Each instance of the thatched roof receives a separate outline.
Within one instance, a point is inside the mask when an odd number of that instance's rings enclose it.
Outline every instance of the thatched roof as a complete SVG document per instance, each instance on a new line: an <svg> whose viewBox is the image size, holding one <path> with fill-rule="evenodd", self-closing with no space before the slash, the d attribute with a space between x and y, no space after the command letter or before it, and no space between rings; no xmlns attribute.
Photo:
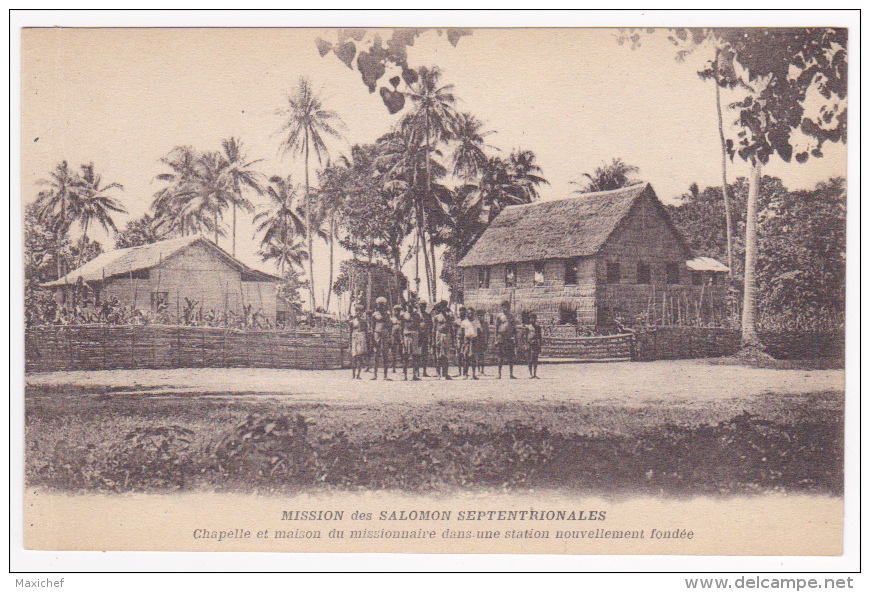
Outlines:
<svg viewBox="0 0 870 592"><path fill-rule="evenodd" d="M258 281L280 281L277 277L250 268L231 256L205 237L198 234L130 248L113 250L102 254L57 280L45 283L44 287L60 286L74 284L81 278L85 282L99 281L116 276L122 276L137 271L154 268L167 259L194 244L199 243L216 252L230 267L252 276Z"/></svg>
<svg viewBox="0 0 870 592"><path fill-rule="evenodd" d="M685 241L673 225L649 183L642 183L615 190L583 194L573 198L506 207L496 218L460 263L460 267L590 256L598 252L641 197L648 197L657 205L662 215L685 247Z"/></svg>

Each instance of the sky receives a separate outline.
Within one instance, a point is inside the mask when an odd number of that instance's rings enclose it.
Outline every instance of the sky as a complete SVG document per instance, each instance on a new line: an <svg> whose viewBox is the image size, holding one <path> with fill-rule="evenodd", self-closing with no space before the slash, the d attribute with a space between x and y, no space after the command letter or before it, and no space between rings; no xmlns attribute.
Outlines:
<svg viewBox="0 0 870 592"><path fill-rule="evenodd" d="M330 157L349 153L353 144L371 142L391 129L402 113L390 116L377 93L371 95L357 72L349 69L332 54L319 56L314 39L335 40L337 31L320 29L71 29L26 29L22 35L22 201L33 201L41 187L37 184L63 159L75 166L92 161L105 181L121 183L125 190L116 194L130 214L115 218L119 227L148 210L153 194L162 186L154 177L163 171L159 160L178 144L217 151L223 138L241 137L250 159L262 159L258 166L267 176L292 174L299 183L305 178L301 162L279 154L281 118L276 114L300 76L308 76L328 107L338 112L344 123L343 139L329 142ZM661 200L670 204L694 182L702 188L722 183L714 85L695 75L712 53L704 46L680 63L662 31L644 37L636 51L616 42L617 29L587 29L475 29L454 47L434 31L425 32L409 50L409 64L441 67L444 84L453 84L460 110L472 112L496 133L487 139L505 155L515 148L533 150L549 184L541 188L542 200L571 197L571 182L616 156L640 168L639 178L650 182ZM802 165L771 161L764 174L779 176L790 189L808 188L832 176L846 176L846 146L826 145L825 156ZM248 265L267 271L275 270L260 259L250 215L239 218L236 256ZM322 241L315 245L315 275L319 297L328 277L328 248ZM728 180L747 174L748 166L738 161L729 165ZM99 229L88 234L110 248L112 239ZM726 136L736 137L732 114L725 112ZM229 250L229 238L222 238L219 245Z"/></svg>

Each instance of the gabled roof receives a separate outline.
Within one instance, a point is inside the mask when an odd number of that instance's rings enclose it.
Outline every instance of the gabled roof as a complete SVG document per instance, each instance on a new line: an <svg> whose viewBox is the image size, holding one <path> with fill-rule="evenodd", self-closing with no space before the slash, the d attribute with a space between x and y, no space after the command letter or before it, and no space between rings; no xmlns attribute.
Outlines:
<svg viewBox="0 0 870 592"><path fill-rule="evenodd" d="M566 199L506 207L496 218L460 263L459 267L587 256L597 254L628 213L641 196L649 196L683 245L689 251L683 238L673 225L649 183L640 183L622 189L584 194Z"/></svg>
<svg viewBox="0 0 870 592"><path fill-rule="evenodd" d="M170 257L196 243L201 243L214 251L233 268L256 277L260 281L281 281L277 277L250 268L227 253L205 237L198 234L179 238L160 241L150 244L123 249L118 249L104 253L57 280L43 284L44 287L59 286L76 283L80 277L85 282L98 281L115 276L128 274L135 271L153 268Z"/></svg>

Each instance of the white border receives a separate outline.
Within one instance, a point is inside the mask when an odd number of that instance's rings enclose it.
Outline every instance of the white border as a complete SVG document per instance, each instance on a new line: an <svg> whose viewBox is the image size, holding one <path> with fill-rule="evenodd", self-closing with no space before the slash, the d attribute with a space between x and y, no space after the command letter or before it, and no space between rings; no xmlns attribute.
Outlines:
<svg viewBox="0 0 870 592"><path fill-rule="evenodd" d="M848 162L849 180L848 263L847 400L847 444L845 554L838 558L753 557L589 556L419 555L365 555L253 553L106 553L22 551L22 514L13 512L22 505L23 450L19 444L13 446L11 497L13 517L10 527L13 569L30 571L105 570L147 571L152 570L336 571L501 570L681 571L800 572L841 572L858 569L858 515L859 339L857 319L860 315L859 256L860 209L858 188L859 154L858 147L859 111L853 107ZM463 26L476 27L557 26L687 26L716 24L723 26L806 25L846 26L850 28L850 69L849 95L854 106L860 98L859 16L856 12L744 11L515 12L455 11L379 12L353 11L334 12L61 12L15 12L10 15L11 84L10 105L11 239L10 262L22 261L20 198L20 32L21 26L309 26ZM14 264L10 271L10 291L3 291L3 298L9 298L11 323L10 364L13 369L23 369L23 315L21 266ZM67 583L88 582L88 588L107 589L121 585L128 589L186 581L189 576L90 576L67 574ZM600 574L582 582L656 589L655 582L671 582L669 589L683 589L682 578L676 575L655 577L638 574L618 576ZM23 443L23 373L13 370L10 383L12 443ZM251 585L239 576L199 574L194 586ZM436 578L412 584L424 589L438 585ZM299 586L309 578L285 579L283 585ZM520 576L510 576L512 586L525 580ZM495 582L487 578L485 585L490 588Z"/></svg>

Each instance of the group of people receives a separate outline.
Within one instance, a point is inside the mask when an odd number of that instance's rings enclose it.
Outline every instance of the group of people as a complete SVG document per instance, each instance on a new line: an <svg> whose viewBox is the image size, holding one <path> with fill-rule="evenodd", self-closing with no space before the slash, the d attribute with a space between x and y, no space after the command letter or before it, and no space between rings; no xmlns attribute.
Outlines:
<svg viewBox="0 0 870 592"><path fill-rule="evenodd" d="M409 380L408 368L412 370L410 381L428 377L429 360L431 355L436 377L442 380L457 378L478 380L478 374L485 375L485 356L490 340L490 324L474 308L461 306L454 315L447 301L441 300L429 310L426 302L412 300L389 308L386 298L378 297L373 310L366 310L362 304L357 304L350 322L352 374L353 379L362 379L362 373L373 371L372 380L377 380L379 368L383 368L383 380L390 380L389 369L395 374L400 361L404 380ZM519 324L510 309L510 301L501 303L501 311L495 318L494 330L498 359L498 378L502 378L502 367L507 364L510 378L514 379L514 363L517 357L527 363L530 378L537 378L538 362L542 341L541 328L534 313L523 313ZM450 376L450 358L456 359L457 375Z"/></svg>

